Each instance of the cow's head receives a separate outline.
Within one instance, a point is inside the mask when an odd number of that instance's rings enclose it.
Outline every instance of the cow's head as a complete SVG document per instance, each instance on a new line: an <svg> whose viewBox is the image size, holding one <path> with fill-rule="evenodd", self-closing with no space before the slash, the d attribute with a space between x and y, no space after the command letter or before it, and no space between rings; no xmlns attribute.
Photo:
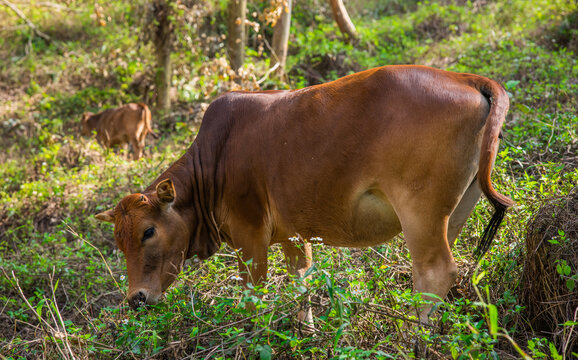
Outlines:
<svg viewBox="0 0 578 360"><path fill-rule="evenodd" d="M129 195L123 198L114 210L110 210L97 214L96 218L102 221L114 223L115 227L114 231L116 244L125 255L129 282L128 300L131 307L135 308L145 304L156 304L165 290L169 287L181 270L184 260L188 257L190 233L189 228L179 213L173 209L172 205L175 199L175 189L170 179L165 179L156 185L156 190L151 193L143 194L138 193Z"/></svg>
<svg viewBox="0 0 578 360"><path fill-rule="evenodd" d="M80 123L80 134L83 136L89 136L91 133L92 129L88 121L94 114L90 112L85 112L82 116Z"/></svg>

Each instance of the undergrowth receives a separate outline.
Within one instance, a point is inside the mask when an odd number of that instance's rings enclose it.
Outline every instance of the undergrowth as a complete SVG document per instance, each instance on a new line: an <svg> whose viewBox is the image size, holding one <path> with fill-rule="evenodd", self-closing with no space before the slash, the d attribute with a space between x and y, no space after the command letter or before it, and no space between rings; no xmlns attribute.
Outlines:
<svg viewBox="0 0 578 360"><path fill-rule="evenodd" d="M31 6L21 4L27 17L52 40L42 39L7 7L0 7L0 21L11 26L0 29L0 168L0 352L3 358L160 358L312 358L375 359L428 357L461 359L514 358L557 359L577 357L578 349L566 349L551 336L533 331L519 298L528 223L548 199L567 196L578 183L578 147L576 35L576 3L568 0L500 1L351 1L352 14L360 36L358 42L346 43L332 21L329 6L317 0L295 2L287 77L281 80L266 75L269 63L267 48L259 39L271 35L271 29L250 30L244 84L250 88L295 88L328 81L353 72L380 65L414 63L487 76L503 83L512 101L493 178L497 188L518 202L507 216L490 251L478 266L471 257L472 250L493 210L482 200L468 221L453 251L461 273L448 299L437 301L432 326L415 326L409 315L422 298L411 291L411 259L401 236L380 247L364 249L336 249L314 244L314 265L305 284L288 276L280 250L275 247L269 251L270 272L267 282L254 289L256 296L240 286L235 251L226 247L205 262L191 261L160 304L136 311L129 309L124 298L127 287L124 259L112 240L112 226L99 224L93 215L110 207L127 194L145 188L191 144L207 103L220 92L234 88L223 47L225 1L209 1L200 16L193 20L175 53L175 112L169 117L155 122L161 140L148 139L145 158L129 162L126 154L103 150L94 140L79 137L80 114L151 98L151 71L154 60L150 46L139 41L138 3L75 1L61 5L44 3ZM303 306L312 306L317 333L312 334L297 324L295 314ZM578 279L578 265L559 262L563 280ZM563 342L576 335L577 317L565 319ZM256 21L264 5L249 0L250 19ZM428 352L416 354L416 344L425 344ZM562 246L563 233L550 240ZM250 311L246 303L255 303L257 311Z"/></svg>

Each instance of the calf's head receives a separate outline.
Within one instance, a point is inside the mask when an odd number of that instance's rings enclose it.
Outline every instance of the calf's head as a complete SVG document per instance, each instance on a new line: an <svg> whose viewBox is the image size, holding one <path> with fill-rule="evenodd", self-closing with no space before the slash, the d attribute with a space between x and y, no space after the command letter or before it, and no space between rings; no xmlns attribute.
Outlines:
<svg viewBox="0 0 578 360"><path fill-rule="evenodd" d="M89 120L94 114L90 112L85 112L82 116L80 123L80 134L83 136L88 136L90 135L93 128L89 125Z"/></svg>
<svg viewBox="0 0 578 360"><path fill-rule="evenodd" d="M96 218L102 221L114 223L115 242L126 258L129 285L128 300L131 307L136 308L145 304L156 304L165 290L169 287L181 270L184 260L188 257L190 232L183 219L172 207L175 197L175 190L171 179L165 179L158 184L155 191L143 194L137 193L125 196L114 209L97 214Z"/></svg>

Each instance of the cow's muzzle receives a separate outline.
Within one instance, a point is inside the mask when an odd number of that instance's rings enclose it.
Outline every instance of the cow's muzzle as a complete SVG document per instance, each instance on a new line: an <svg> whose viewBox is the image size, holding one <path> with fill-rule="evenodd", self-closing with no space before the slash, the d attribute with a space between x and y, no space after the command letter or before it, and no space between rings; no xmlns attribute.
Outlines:
<svg viewBox="0 0 578 360"><path fill-rule="evenodd" d="M144 306L147 302L147 297L145 293L141 291L139 291L130 297L129 296L128 302L130 306L133 310L135 310L142 306Z"/></svg>
<svg viewBox="0 0 578 360"><path fill-rule="evenodd" d="M145 305L154 305L158 303L163 296L160 292L159 294L152 292L149 289L143 288L134 292L128 296L128 302L131 308L135 310Z"/></svg>

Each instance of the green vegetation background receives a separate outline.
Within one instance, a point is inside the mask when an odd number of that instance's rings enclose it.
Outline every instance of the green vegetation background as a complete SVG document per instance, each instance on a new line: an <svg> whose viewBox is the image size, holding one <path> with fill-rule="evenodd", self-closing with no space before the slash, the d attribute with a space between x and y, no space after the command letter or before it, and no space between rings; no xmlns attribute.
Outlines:
<svg viewBox="0 0 578 360"><path fill-rule="evenodd" d="M123 256L114 245L111 226L98 223L92 215L113 206L123 195L143 189L191 144L207 103L221 92L235 87L224 59L225 1L208 1L186 15L173 56L174 113L153 120L161 140L148 139L145 158L135 162L99 147L93 139L83 139L78 134L80 114L134 101L150 101L154 60L151 44L142 42L143 4L118 1L69 1L61 3L17 3L26 15L51 41L44 40L0 2L0 359L145 358L413 358L416 338L428 346L428 358L570 358L576 355L576 316L562 320L558 333L550 336L531 327L521 295L527 227L541 206L552 199L568 196L577 184L578 12L575 0L368 1L354 0L345 2L360 35L357 43L344 43L325 0L296 1L292 23L287 77L280 79L265 76L269 66L267 40L273 31L258 18L265 7L258 1L249 1L249 19L262 25L249 31L243 86L250 89L295 88L335 79L358 70L389 64L422 64L454 71L476 73L502 82L510 95L511 106L493 179L498 189L518 202L508 215L493 246L477 269L470 253L490 216L490 206L481 200L453 250L460 267L460 279L448 301L439 304L435 330L403 327L403 319L417 299L411 294L411 263L402 237L374 249L334 249L316 245L311 279L308 289L288 279L280 249L270 250L271 269L268 283L255 290L265 296L257 299L238 286L235 252L223 246L218 255L202 263L191 261L159 306L137 311L129 310L123 301L127 285ZM314 335L301 332L293 317L306 291L311 294L316 326L320 331ZM560 277L570 294L577 294L578 264L556 259ZM547 242L559 247L571 240L561 227ZM257 302L257 315L243 308L246 302Z"/></svg>

